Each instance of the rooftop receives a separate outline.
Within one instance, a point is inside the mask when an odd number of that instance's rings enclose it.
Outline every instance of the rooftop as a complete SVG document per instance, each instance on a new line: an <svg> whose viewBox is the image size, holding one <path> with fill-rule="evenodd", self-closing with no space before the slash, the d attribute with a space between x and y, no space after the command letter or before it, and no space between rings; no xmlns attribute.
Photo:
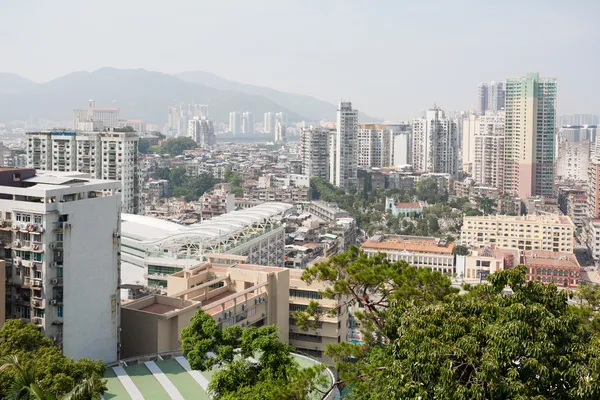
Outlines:
<svg viewBox="0 0 600 400"><path fill-rule="evenodd" d="M424 207L418 202L399 202L395 204L396 209L397 208L408 209L420 209Z"/></svg>
<svg viewBox="0 0 600 400"><path fill-rule="evenodd" d="M364 249L368 249L381 250L382 253L386 250L402 251L424 253L432 253L451 254L455 245L453 242L449 242L445 239L441 239L432 237L403 236L399 235L375 235L361 246Z"/></svg>
<svg viewBox="0 0 600 400"><path fill-rule="evenodd" d="M550 223L574 226L569 216L554 214L544 214L542 215L534 215L516 216L502 215L480 216L466 216L462 219L465 221L499 221L510 222L514 221L515 223L524 222Z"/></svg>
<svg viewBox="0 0 600 400"><path fill-rule="evenodd" d="M523 252L524 264L528 266L552 266L570 268L580 268L580 265L575 255L570 253L565 253L548 251L532 250Z"/></svg>

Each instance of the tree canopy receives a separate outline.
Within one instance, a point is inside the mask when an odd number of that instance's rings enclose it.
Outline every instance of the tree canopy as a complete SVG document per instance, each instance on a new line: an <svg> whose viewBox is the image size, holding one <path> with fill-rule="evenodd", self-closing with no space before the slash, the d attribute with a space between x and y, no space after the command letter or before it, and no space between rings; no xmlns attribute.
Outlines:
<svg viewBox="0 0 600 400"><path fill-rule="evenodd" d="M208 389L214 400L279 400L303 400L308 398L309 393L322 390L326 384L326 378L323 373L324 367L319 366L301 369L291 354L292 347L281 342L278 337L278 327L272 326L242 328L238 326L231 326L221 330L211 316L200 310L193 317L189 326L183 329L181 336L182 348L188 359L191 368L204 371L215 366L221 367L214 374Z"/></svg>
<svg viewBox="0 0 600 400"><path fill-rule="evenodd" d="M464 294L457 294L446 277L423 269L417 270L403 263L392 263L379 256L368 258L358 249L352 250L306 270L302 278L308 282L315 280L329 283L330 287L321 294L329 298L347 298L357 309L356 316L361 322L366 344L361 345L344 343L329 346L326 353L336 360L341 382L352 388L352 399L592 399L600 397L600 343L597 331L590 323L590 310L568 305L568 294L552 284L526 281L526 267L520 266L488 276L489 284L475 286ZM308 309L312 314L302 316L308 321L319 319L319 313ZM512 290L511 295L504 292L506 286Z"/></svg>
<svg viewBox="0 0 600 400"><path fill-rule="evenodd" d="M14 389L15 382L19 381L20 374L24 371L30 376L35 376L35 383L44 394L60 398L70 392L85 380L93 389L93 398L99 398L106 389L101 378L104 374L105 368L103 362L82 359L75 362L62 354L60 350L33 325L24 323L21 319L11 319L6 321L0 332L0 358L5 361L12 357L17 359L22 369L5 367L0 372L0 393L3 397Z"/></svg>
<svg viewBox="0 0 600 400"><path fill-rule="evenodd" d="M192 150L198 147L197 143L192 139L188 137L180 137L168 139L162 143L160 148L162 154L168 154L173 157L183 154L185 150Z"/></svg>

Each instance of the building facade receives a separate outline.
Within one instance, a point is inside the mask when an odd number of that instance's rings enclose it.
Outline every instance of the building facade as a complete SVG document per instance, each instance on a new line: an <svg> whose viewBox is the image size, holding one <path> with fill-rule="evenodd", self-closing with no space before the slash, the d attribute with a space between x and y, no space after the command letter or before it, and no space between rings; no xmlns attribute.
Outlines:
<svg viewBox="0 0 600 400"><path fill-rule="evenodd" d="M118 292L120 269L120 231L118 182L87 179L83 174L50 172L36 176L34 169L6 169L0 172L0 190L2 194L0 201L0 239L3 243L2 256L6 263L7 295L6 311L7 318L20 318L35 325L58 345L66 356L78 359L83 357L111 362L118 360L119 326L120 322Z"/></svg>
<svg viewBox="0 0 600 400"><path fill-rule="evenodd" d="M390 165L393 140L392 131L388 129L388 126L383 124L358 124L358 143L357 147L358 157L358 167L386 167Z"/></svg>
<svg viewBox="0 0 600 400"><path fill-rule="evenodd" d="M240 113L236 111L232 111L229 115L229 130L233 135L237 135L241 133L241 128L242 124L241 115Z"/></svg>
<svg viewBox="0 0 600 400"><path fill-rule="evenodd" d="M426 112L424 118L416 119L413 120L413 135L412 139L413 149L413 167L415 171L434 173L446 173L456 176L458 172L458 121L453 119L447 118L443 110L435 106Z"/></svg>
<svg viewBox="0 0 600 400"><path fill-rule="evenodd" d="M537 215L519 216L497 215L488 216L464 217L461 232L461 240L462 244L469 247L494 246L524 250L539 250L570 253L574 248L574 234L575 226L569 217L561 215Z"/></svg>
<svg viewBox="0 0 600 400"><path fill-rule="evenodd" d="M413 266L420 268L428 268L446 275L451 275L455 272L454 265L454 257L453 253L454 243L443 239L429 237L390 235L375 235L362 245L361 248L367 255L371 256L380 253L386 254L387 259L391 261L404 261Z"/></svg>
<svg viewBox="0 0 600 400"><path fill-rule="evenodd" d="M89 174L91 178L98 179L117 180L121 182L122 204L123 211L129 213L142 213L142 208L138 146L139 136L131 132L121 132L117 129L111 131L82 133L78 132L66 131L27 132L27 147L28 167L42 170L64 172L80 172Z"/></svg>
<svg viewBox="0 0 600 400"><path fill-rule="evenodd" d="M252 113L250 112L244 112L242 115L242 133L245 134L254 134L254 117Z"/></svg>
<svg viewBox="0 0 600 400"><path fill-rule="evenodd" d="M358 149L357 143L358 131L358 110L353 109L351 102L340 102L337 113L336 134L332 136L330 152L330 182L334 185L347 190L351 187L357 187Z"/></svg>
<svg viewBox="0 0 600 400"><path fill-rule="evenodd" d="M488 111L497 111L503 109L505 106L505 90L503 82L495 82L493 81L489 83L483 83L478 86L478 93L477 112L480 114L484 114Z"/></svg>
<svg viewBox="0 0 600 400"><path fill-rule="evenodd" d="M81 130L81 124L91 122L99 122L102 129L106 128L110 129L119 127L119 115L120 109L118 108L96 107L95 100L89 100L87 109L77 109L73 110L73 130Z"/></svg>
<svg viewBox="0 0 600 400"><path fill-rule="evenodd" d="M590 160L591 143L587 140L577 142L573 141L564 141L559 145L558 156L556 162L556 177L557 181L585 182L588 177L588 171Z"/></svg>
<svg viewBox="0 0 600 400"><path fill-rule="evenodd" d="M556 80L552 78L540 78L536 72L520 78L508 80L506 85L505 150L505 168L504 191L524 199L531 196L539 195L549 197L553 197L554 174L555 130L557 89Z"/></svg>
<svg viewBox="0 0 600 400"><path fill-rule="evenodd" d="M326 128L311 126L301 130L300 145L300 154L302 162L302 173L310 177L317 177L327 181L329 180L329 155L328 151L329 145L329 139L332 134L330 130Z"/></svg>
<svg viewBox="0 0 600 400"><path fill-rule="evenodd" d="M204 117L194 117L188 121L188 134L200 147L205 148L214 145L216 141L215 134L214 125L213 121L208 120Z"/></svg>

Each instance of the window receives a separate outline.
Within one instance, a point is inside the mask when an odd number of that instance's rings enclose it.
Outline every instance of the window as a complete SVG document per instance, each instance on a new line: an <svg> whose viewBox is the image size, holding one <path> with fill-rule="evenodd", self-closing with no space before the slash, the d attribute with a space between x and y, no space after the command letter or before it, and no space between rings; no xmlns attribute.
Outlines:
<svg viewBox="0 0 600 400"><path fill-rule="evenodd" d="M40 318L44 318L45 312L45 310L43 309L39 309L35 308L34 311L34 316Z"/></svg>
<svg viewBox="0 0 600 400"><path fill-rule="evenodd" d="M225 286L225 283L222 281L211 285L209 285L209 288L212 290L220 288Z"/></svg>
<svg viewBox="0 0 600 400"><path fill-rule="evenodd" d="M42 215L34 215L33 217L35 225L36 224L41 224L42 222Z"/></svg>
<svg viewBox="0 0 600 400"><path fill-rule="evenodd" d="M290 289L289 294L290 297L298 297L312 299L319 300L317 299L322 299L322 295L320 293L313 291L294 289Z"/></svg>
<svg viewBox="0 0 600 400"><path fill-rule="evenodd" d="M181 268L175 267L157 266L153 265L149 265L148 268L148 274L170 275L174 273L182 271L181 270Z"/></svg>

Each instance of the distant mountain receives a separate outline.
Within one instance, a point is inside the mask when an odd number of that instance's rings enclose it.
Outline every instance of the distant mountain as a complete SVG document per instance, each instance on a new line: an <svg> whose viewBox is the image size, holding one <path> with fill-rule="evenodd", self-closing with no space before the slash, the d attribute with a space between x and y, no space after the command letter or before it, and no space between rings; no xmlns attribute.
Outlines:
<svg viewBox="0 0 600 400"><path fill-rule="evenodd" d="M31 91L36 85L36 83L20 76L15 74L7 73L0 73L0 93L19 93L27 91Z"/></svg>
<svg viewBox="0 0 600 400"><path fill-rule="evenodd" d="M229 90L254 95L263 96L286 108L305 116L310 120L324 120L333 121L336 117L337 105L320 100L310 96L288 93L269 88L235 82L223 78L211 73L200 71L190 71L177 74L175 76L186 81L200 84L220 90ZM378 122L380 119L371 117L359 111L359 120L366 122ZM259 120L260 117L255 116L255 120Z"/></svg>
<svg viewBox="0 0 600 400"><path fill-rule="evenodd" d="M33 117L55 120L70 120L73 108L86 108L88 99L94 99L98 107L121 107L121 118L130 119L143 119L150 123L166 124L168 107L176 102L189 103L195 102L209 104L213 119L220 122L227 122L231 111L249 111L258 116L268 111L288 113L290 121L299 121L309 118L295 110L287 108L263 96L220 89L186 81L170 75L141 69L129 70L103 68L93 72L75 72L45 83L34 83L15 75L3 74L0 80L0 122ZM255 118L259 122L261 117Z"/></svg>

